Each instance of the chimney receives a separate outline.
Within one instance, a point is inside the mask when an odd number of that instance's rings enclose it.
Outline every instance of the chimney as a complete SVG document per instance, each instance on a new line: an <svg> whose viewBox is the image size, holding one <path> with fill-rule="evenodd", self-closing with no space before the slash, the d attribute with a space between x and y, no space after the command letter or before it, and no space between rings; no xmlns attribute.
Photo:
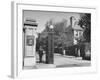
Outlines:
<svg viewBox="0 0 100 80"><path fill-rule="evenodd" d="M74 26L75 18L76 17L72 16L70 18L70 24L72 28Z"/></svg>

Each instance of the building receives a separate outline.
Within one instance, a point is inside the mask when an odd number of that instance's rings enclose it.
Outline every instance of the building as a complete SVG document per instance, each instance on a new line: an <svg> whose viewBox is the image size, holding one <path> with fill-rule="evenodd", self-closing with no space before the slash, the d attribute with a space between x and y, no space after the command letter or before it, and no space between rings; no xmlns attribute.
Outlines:
<svg viewBox="0 0 100 80"><path fill-rule="evenodd" d="M75 18L75 17L72 16L70 19L71 26L73 29L73 41L74 45L77 45L79 40L82 38L84 30L82 27L81 28L79 24L78 26L78 22Z"/></svg>

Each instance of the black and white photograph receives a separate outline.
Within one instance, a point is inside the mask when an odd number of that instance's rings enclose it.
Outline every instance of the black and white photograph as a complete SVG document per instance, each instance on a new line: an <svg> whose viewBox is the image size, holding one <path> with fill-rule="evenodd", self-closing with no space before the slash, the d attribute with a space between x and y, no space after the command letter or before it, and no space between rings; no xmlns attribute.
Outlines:
<svg viewBox="0 0 100 80"><path fill-rule="evenodd" d="M11 55L11 73L12 77L17 78L23 77L24 78L48 76L65 75L69 74L86 73L90 72L88 73L96 72L97 68L97 63L96 65L97 59L97 52L95 52L97 48L96 44L96 37L98 37L99 36L95 34L96 32L96 8L87 7L85 6L81 7L77 6L59 5L45 5L39 4L23 3L13 2L12 5L12 24L11 29L12 33L11 35L12 39L11 41L12 45L11 50L12 50Z"/></svg>
<svg viewBox="0 0 100 80"><path fill-rule="evenodd" d="M22 46L23 52L22 54L23 58L22 62L23 64L22 66L24 70L31 69L42 69L53 68L57 68L82 67L87 67L91 66L91 13L73 12L52 11L34 10L23 10L22 13L22 18L23 25L22 30Z"/></svg>

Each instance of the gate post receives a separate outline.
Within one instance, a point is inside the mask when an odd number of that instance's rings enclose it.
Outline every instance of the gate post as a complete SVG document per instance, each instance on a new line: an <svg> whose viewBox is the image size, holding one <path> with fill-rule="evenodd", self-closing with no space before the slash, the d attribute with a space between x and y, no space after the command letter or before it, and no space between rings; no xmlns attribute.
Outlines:
<svg viewBox="0 0 100 80"><path fill-rule="evenodd" d="M35 66L36 62L36 55L35 57L36 49L36 31L37 25L36 21L31 19L27 19L24 23L23 32L24 32L23 36L24 34L23 39L24 37L23 42L24 40L23 45L23 67L31 67Z"/></svg>
<svg viewBox="0 0 100 80"><path fill-rule="evenodd" d="M51 25L49 26L48 35L48 39L47 37L48 41L47 39L48 43L47 45L48 45L46 57L46 63L49 64L53 64L54 62L54 39L52 38L54 38L53 25Z"/></svg>

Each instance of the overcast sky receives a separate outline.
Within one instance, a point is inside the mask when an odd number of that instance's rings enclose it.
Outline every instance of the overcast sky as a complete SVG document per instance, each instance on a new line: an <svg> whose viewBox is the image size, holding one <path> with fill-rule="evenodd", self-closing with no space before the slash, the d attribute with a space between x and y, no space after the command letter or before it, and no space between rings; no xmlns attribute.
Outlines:
<svg viewBox="0 0 100 80"><path fill-rule="evenodd" d="M54 19L55 22L59 22L63 20L64 19L68 20L67 21L68 26L70 23L70 17L73 16L78 20L80 17L79 13L75 13L65 12L56 12L48 11L50 12L46 11L36 11L32 10L34 11L28 10L26 11L25 9L24 14L24 22L27 18L34 19L37 21L38 25L37 32L40 32L44 30L45 28L45 26L46 22L50 20L50 19Z"/></svg>

